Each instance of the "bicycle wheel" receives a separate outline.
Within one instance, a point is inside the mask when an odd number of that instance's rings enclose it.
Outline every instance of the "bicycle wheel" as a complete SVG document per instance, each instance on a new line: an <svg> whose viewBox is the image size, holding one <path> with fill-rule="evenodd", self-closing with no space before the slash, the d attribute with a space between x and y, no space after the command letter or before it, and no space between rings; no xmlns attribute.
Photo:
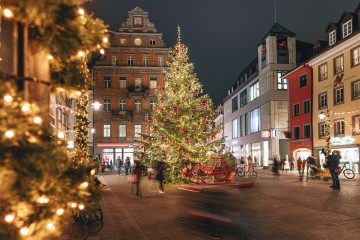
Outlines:
<svg viewBox="0 0 360 240"><path fill-rule="evenodd" d="M249 171L245 171L245 178L249 178L250 176L250 172Z"/></svg>
<svg viewBox="0 0 360 240"><path fill-rule="evenodd" d="M94 211L95 218L100 221L104 220L103 219L103 213L101 207L99 208L98 209Z"/></svg>
<svg viewBox="0 0 360 240"><path fill-rule="evenodd" d="M245 174L244 168L240 167L236 168L236 174L241 177L243 177Z"/></svg>
<svg viewBox="0 0 360 240"><path fill-rule="evenodd" d="M344 176L348 179L353 179L355 176L355 172L354 174L353 170L349 169L344 169L343 172Z"/></svg>
<svg viewBox="0 0 360 240"><path fill-rule="evenodd" d="M257 177L257 172L252 172L251 175L254 179L255 178Z"/></svg>

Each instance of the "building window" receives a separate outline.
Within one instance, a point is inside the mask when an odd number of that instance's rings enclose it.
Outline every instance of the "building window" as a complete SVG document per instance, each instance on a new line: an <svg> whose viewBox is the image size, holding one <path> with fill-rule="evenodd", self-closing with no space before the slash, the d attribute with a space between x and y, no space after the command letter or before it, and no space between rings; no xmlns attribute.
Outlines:
<svg viewBox="0 0 360 240"><path fill-rule="evenodd" d="M348 36L352 33L352 20L350 20L348 21L342 25L343 38L347 37Z"/></svg>
<svg viewBox="0 0 360 240"><path fill-rule="evenodd" d="M334 43L335 45L336 39L336 30L333 30L333 31L329 33L329 46L333 45Z"/></svg>
<svg viewBox="0 0 360 240"><path fill-rule="evenodd" d="M114 56L113 54L112 59L112 65L118 65L118 56Z"/></svg>
<svg viewBox="0 0 360 240"><path fill-rule="evenodd" d="M341 56L334 59L334 74L338 74L343 72L344 70L344 60L343 56Z"/></svg>
<svg viewBox="0 0 360 240"><path fill-rule="evenodd" d="M300 128L301 127L297 126L295 127L294 128L294 138L295 140L300 139Z"/></svg>
<svg viewBox="0 0 360 240"><path fill-rule="evenodd" d="M356 47L356 48L351 50L351 58L352 58L351 62L353 67L359 65L360 63L360 47Z"/></svg>
<svg viewBox="0 0 360 240"><path fill-rule="evenodd" d="M293 107L294 112L294 116L300 116L300 105L298 104L294 104Z"/></svg>
<svg viewBox="0 0 360 240"><path fill-rule="evenodd" d="M238 110L238 100L237 96L233 98L232 101L232 112L234 112Z"/></svg>
<svg viewBox="0 0 360 240"><path fill-rule="evenodd" d="M247 89L246 89L240 93L240 107L242 107L246 105L247 105Z"/></svg>
<svg viewBox="0 0 360 240"><path fill-rule="evenodd" d="M126 125L124 124L120 124L119 127L119 137L121 137L125 138L126 136Z"/></svg>
<svg viewBox="0 0 360 240"><path fill-rule="evenodd" d="M158 57L158 65L159 67L163 67L164 65L164 57Z"/></svg>
<svg viewBox="0 0 360 240"><path fill-rule="evenodd" d="M153 89L157 88L157 77L155 76L150 76L150 88Z"/></svg>
<svg viewBox="0 0 360 240"><path fill-rule="evenodd" d="M134 81L135 83L135 90L140 89L141 89L142 83L142 78L140 77L135 77Z"/></svg>
<svg viewBox="0 0 360 240"><path fill-rule="evenodd" d="M250 124L251 122L250 131L252 133L259 132L260 130L260 109L258 108L250 112Z"/></svg>
<svg viewBox="0 0 360 240"><path fill-rule="evenodd" d="M342 88L338 88L334 90L334 105L336 105L344 103L344 89Z"/></svg>
<svg viewBox="0 0 360 240"><path fill-rule="evenodd" d="M324 64L319 66L319 79L320 81L328 78L328 72L327 65L326 63Z"/></svg>
<svg viewBox="0 0 360 240"><path fill-rule="evenodd" d="M133 66L134 64L134 60L133 56L128 56L127 59L127 65L129 66Z"/></svg>
<svg viewBox="0 0 360 240"><path fill-rule="evenodd" d="M239 123L240 127L239 126L240 133L240 137L244 136L244 130L243 132L244 122L244 117L242 114L240 117L240 125Z"/></svg>
<svg viewBox="0 0 360 240"><path fill-rule="evenodd" d="M141 99L135 99L134 102L135 107L134 105L134 111L137 112L141 112L142 110L142 106Z"/></svg>
<svg viewBox="0 0 360 240"><path fill-rule="evenodd" d="M248 113L245 113L244 118L244 132L246 136L248 133Z"/></svg>
<svg viewBox="0 0 360 240"><path fill-rule="evenodd" d="M346 134L345 133L345 121L343 120L336 120L334 125L335 129L334 132L335 130L335 136L342 135Z"/></svg>
<svg viewBox="0 0 360 240"><path fill-rule="evenodd" d="M352 100L355 100L360 98L360 81L355 81L357 82L352 82Z"/></svg>
<svg viewBox="0 0 360 240"><path fill-rule="evenodd" d="M134 127L134 137L137 138L141 137L141 128L142 128L140 124L135 124Z"/></svg>
<svg viewBox="0 0 360 240"><path fill-rule="evenodd" d="M306 100L308 101L304 101L304 109L303 107L304 114L309 113L310 113L311 109L310 100Z"/></svg>
<svg viewBox="0 0 360 240"><path fill-rule="evenodd" d="M104 124L103 127L103 137L110 137L111 135L111 128L110 124Z"/></svg>
<svg viewBox="0 0 360 240"><path fill-rule="evenodd" d="M123 45L124 45L128 42L127 41L125 38L121 38L120 40L120 44Z"/></svg>
<svg viewBox="0 0 360 240"><path fill-rule="evenodd" d="M278 71L277 74L277 86L278 90L287 90L287 79L286 79L281 76L283 76L287 73L284 71Z"/></svg>
<svg viewBox="0 0 360 240"><path fill-rule="evenodd" d="M303 87L307 86L308 82L307 84L307 75L306 74L299 77L299 88L303 88Z"/></svg>
<svg viewBox="0 0 360 240"><path fill-rule="evenodd" d="M155 46L156 45L156 41L154 39L150 39L149 42L150 47L151 46Z"/></svg>
<svg viewBox="0 0 360 240"><path fill-rule="evenodd" d="M119 99L119 111L126 111L126 99Z"/></svg>
<svg viewBox="0 0 360 240"><path fill-rule="evenodd" d="M120 75L118 78L119 84L119 88L123 89L126 88L127 84L127 78L126 76Z"/></svg>
<svg viewBox="0 0 360 240"><path fill-rule="evenodd" d="M304 125L304 138L311 138L311 126L309 125Z"/></svg>
<svg viewBox="0 0 360 240"><path fill-rule="evenodd" d="M325 138L325 123L319 123L319 138Z"/></svg>
<svg viewBox="0 0 360 240"><path fill-rule="evenodd" d="M111 88L111 76L103 76L104 86L104 88Z"/></svg>
<svg viewBox="0 0 360 240"><path fill-rule="evenodd" d="M110 111L110 107L111 99L104 99L103 110L104 111Z"/></svg>
<svg viewBox="0 0 360 240"><path fill-rule="evenodd" d="M157 103L157 100L155 99L150 99L150 111L153 111Z"/></svg>
<svg viewBox="0 0 360 240"><path fill-rule="evenodd" d="M319 96L319 109L327 108L327 94L326 92L324 93L320 93Z"/></svg>
<svg viewBox="0 0 360 240"><path fill-rule="evenodd" d="M357 116L352 116L352 122L353 134L359 135L360 133L360 115L355 115Z"/></svg>
<svg viewBox="0 0 360 240"><path fill-rule="evenodd" d="M250 87L250 101L252 101L258 97L259 97L259 82L256 82L255 84Z"/></svg>
<svg viewBox="0 0 360 240"><path fill-rule="evenodd" d="M149 66L149 57L145 56L147 57L143 57L143 65L145 66Z"/></svg>
<svg viewBox="0 0 360 240"><path fill-rule="evenodd" d="M232 136L233 140L234 138L238 138L239 137L238 124L238 120L237 118L233 120L232 121Z"/></svg>

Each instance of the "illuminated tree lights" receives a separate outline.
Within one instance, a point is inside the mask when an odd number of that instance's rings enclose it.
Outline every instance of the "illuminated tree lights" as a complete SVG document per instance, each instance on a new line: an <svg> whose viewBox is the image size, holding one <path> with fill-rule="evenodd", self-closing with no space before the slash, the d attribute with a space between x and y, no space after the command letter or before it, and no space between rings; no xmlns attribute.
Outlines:
<svg viewBox="0 0 360 240"><path fill-rule="evenodd" d="M142 139L137 146L136 153L138 158L145 162L152 162L155 160L167 162L167 172L166 177L168 182L179 182L184 180L181 174L182 169L185 163L189 161L203 163L209 160L209 156L219 150L221 140L215 141L215 135L219 132L219 127L210 127L215 116L215 113L212 102L208 95L201 95L203 91L201 85L193 72L193 64L188 62L188 48L181 42L180 33L180 29L178 29L178 38L176 46L170 52L172 58L169 66L169 70L165 72L165 86L159 86L157 97L158 97L157 105L147 118L149 125L149 134L143 134Z"/></svg>
<svg viewBox="0 0 360 240"><path fill-rule="evenodd" d="M72 203L82 204L91 209L91 204L90 200L98 199L96 187L90 181L91 165L75 165L67 155L64 142L50 135L47 129L42 124L38 106L33 103L28 102L14 91L9 82L5 84L0 85L0 186L0 211L1 215L0 226L0 239L44 239L50 236L59 235L64 224L68 221Z"/></svg>

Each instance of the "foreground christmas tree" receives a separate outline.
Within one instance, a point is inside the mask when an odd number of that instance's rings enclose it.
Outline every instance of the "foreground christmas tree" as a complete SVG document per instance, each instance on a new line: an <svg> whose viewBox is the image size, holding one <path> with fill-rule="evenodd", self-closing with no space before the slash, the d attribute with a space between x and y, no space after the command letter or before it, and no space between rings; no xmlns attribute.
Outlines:
<svg viewBox="0 0 360 240"><path fill-rule="evenodd" d="M169 65L169 70L165 72L165 86L159 86L158 92L157 104L147 119L150 125L149 130L149 134L144 134L137 149L137 156L144 162L151 163L155 160L165 162L167 166L166 178L167 182L179 182L184 180L181 173L185 164L189 162L195 162L204 163L209 161L211 155L215 155L221 149L220 144L222 140L215 141L215 136L220 131L218 127L212 126L212 122L215 116L213 104L208 95L202 95L202 87L193 71L194 67L189 61L188 56L188 49L181 41L180 27L179 29L177 42L175 48L170 51L171 57L171 61Z"/></svg>
<svg viewBox="0 0 360 240"><path fill-rule="evenodd" d="M0 77L0 231L0 239L53 239L61 233L67 222L71 220L72 212L90 209L98 207L100 195L99 187L93 184L95 171L88 159L88 143L87 134L89 121L87 116L89 75L86 64L86 53L98 49L106 32L106 28L102 21L95 19L90 15L86 14L82 6L86 0L5 0L0 2L0 17L8 18L14 25L23 26L29 42L33 42L31 54L46 53L51 62L51 79L38 79L34 76L13 76L5 72L1 72ZM76 129L76 154L71 158L67 155L66 147L67 143L57 138L45 119L49 119L49 111L40 111L37 102L29 100L29 92L18 87L19 81L24 85L25 81L32 81L38 84L46 84L56 94L56 90L74 96L80 93L76 113L77 122ZM11 36L5 35L6 40L12 41ZM26 58L33 57L29 54Z"/></svg>

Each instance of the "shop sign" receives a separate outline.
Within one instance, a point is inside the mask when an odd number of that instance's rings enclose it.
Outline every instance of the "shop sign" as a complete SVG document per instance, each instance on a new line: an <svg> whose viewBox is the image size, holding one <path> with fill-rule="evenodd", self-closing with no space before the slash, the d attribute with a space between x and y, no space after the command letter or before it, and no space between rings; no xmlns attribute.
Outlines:
<svg viewBox="0 0 360 240"><path fill-rule="evenodd" d="M355 139L349 136L344 136L346 137L335 137L331 139L331 144L336 145L344 145L353 143L355 140Z"/></svg>

